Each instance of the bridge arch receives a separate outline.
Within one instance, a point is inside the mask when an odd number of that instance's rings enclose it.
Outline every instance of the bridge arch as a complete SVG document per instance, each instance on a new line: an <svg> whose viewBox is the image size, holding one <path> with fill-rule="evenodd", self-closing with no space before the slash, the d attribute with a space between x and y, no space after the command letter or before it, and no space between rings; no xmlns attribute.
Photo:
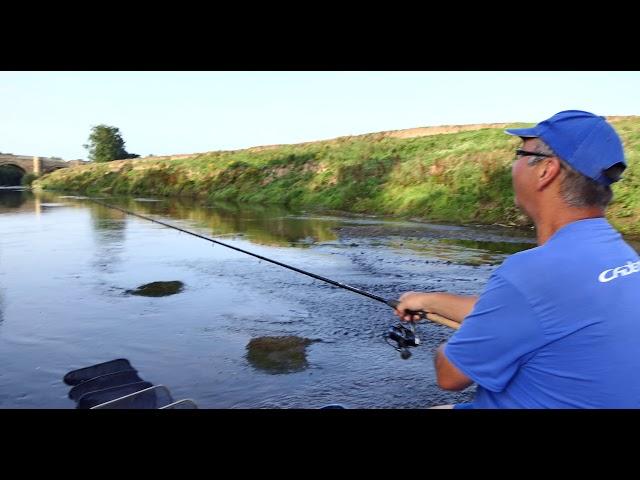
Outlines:
<svg viewBox="0 0 640 480"><path fill-rule="evenodd" d="M0 162L0 186L16 186L21 185L22 179L27 172L24 168L11 162Z"/></svg>

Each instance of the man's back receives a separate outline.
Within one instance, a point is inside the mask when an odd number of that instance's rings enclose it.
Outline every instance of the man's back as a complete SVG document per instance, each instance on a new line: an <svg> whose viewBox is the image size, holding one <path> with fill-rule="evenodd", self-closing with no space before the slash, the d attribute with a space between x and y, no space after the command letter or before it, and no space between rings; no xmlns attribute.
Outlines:
<svg viewBox="0 0 640 480"><path fill-rule="evenodd" d="M474 404L475 408L640 408L640 317L637 313L640 293L640 257L603 218L592 218L571 223L561 228L542 246L512 256L495 272L473 311L465 320L461 328L446 345L445 354L450 361L479 385Z"/></svg>

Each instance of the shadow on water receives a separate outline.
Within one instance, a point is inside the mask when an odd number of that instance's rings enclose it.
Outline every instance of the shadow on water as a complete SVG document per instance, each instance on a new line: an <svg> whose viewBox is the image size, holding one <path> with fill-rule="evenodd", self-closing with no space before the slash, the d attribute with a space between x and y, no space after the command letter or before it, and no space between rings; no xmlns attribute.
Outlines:
<svg viewBox="0 0 640 480"><path fill-rule="evenodd" d="M285 374L299 372L305 370L308 366L306 355L306 350L307 346L321 340L315 340L294 336L288 336L272 337L266 336L251 339L246 347L247 351L246 357L249 362L255 369L271 374Z"/></svg>
<svg viewBox="0 0 640 480"><path fill-rule="evenodd" d="M126 290L126 294L150 297L161 297L173 295L182 292L184 288L184 283L180 281L157 281L139 286L136 290Z"/></svg>

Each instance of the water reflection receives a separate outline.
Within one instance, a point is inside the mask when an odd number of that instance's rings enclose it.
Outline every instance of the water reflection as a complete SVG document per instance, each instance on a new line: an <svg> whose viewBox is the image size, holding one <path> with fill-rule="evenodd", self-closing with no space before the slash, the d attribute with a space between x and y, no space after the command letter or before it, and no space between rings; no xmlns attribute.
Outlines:
<svg viewBox="0 0 640 480"><path fill-rule="evenodd" d="M307 248L319 242L331 242L338 238L337 229L346 225L377 224L382 228L403 226L398 222L392 222L388 225L379 219L370 219L329 216L308 216L301 212L281 206L265 205L240 205L222 202L206 205L197 200L186 198L173 199L157 198L100 197L103 201L144 215L161 217L183 221L200 227L213 237L243 237L254 243L270 246L286 246L300 248ZM61 204L84 209L89 209L98 243L102 245L123 244L127 227L127 214L95 203L82 196L63 196L50 192L35 192L6 189L0 189L0 213L11 211L15 209L46 212ZM446 232L438 240L409 241L392 243L393 247L403 247L447 261L472 265L496 264L503 260L505 256L534 247L533 243L486 241L446 238ZM628 240L630 244L638 251L640 242ZM446 230L453 232L464 227L446 226ZM438 226L427 224L430 231ZM105 251L100 254L108 255L113 252Z"/></svg>
<svg viewBox="0 0 640 480"><path fill-rule="evenodd" d="M340 220L327 218L312 219L294 216L295 212L284 207L259 205L243 206L227 203L218 203L207 205L188 199L176 199L151 202L147 199L114 199L118 206L148 215L158 215L192 222L204 228L214 237L228 236L243 236L255 243L270 246L288 246L305 248L315 243L334 240L338 237L333 229L340 224Z"/></svg>
<svg viewBox="0 0 640 480"><path fill-rule="evenodd" d="M255 369L271 374L282 374L293 373L305 370L308 366L306 355L306 347L315 342L320 341L294 336L287 336L273 337L265 336L251 339L246 347L247 351L246 357L249 362Z"/></svg>
<svg viewBox="0 0 640 480"><path fill-rule="evenodd" d="M509 255L532 248L536 246L535 242L507 242L487 241L483 241L463 239L441 239L440 242L449 245L458 245L467 248L492 253Z"/></svg>
<svg viewBox="0 0 640 480"><path fill-rule="evenodd" d="M88 202L84 204L89 210L91 215L93 228L98 234L98 240L105 243L110 243L123 241L126 228L127 214L92 202Z"/></svg>
<svg viewBox="0 0 640 480"><path fill-rule="evenodd" d="M24 205L27 200L29 196L29 192L21 190L11 189L0 189L0 213L10 212L12 210L17 209Z"/></svg>
<svg viewBox="0 0 640 480"><path fill-rule="evenodd" d="M121 262L121 255L125 244L128 216L124 213L92 202L82 201L75 202L90 211L92 230L97 246L92 264L96 270L104 272L112 272L116 266Z"/></svg>
<svg viewBox="0 0 640 480"><path fill-rule="evenodd" d="M244 237L254 243L270 246L287 246L305 248L315 243L336 240L337 236L334 230L344 219L332 217L311 218L300 216L299 212L280 206L251 205L245 206L221 202L205 205L200 201L187 198L158 199L148 198L113 197L100 197L102 201L146 216L155 216L186 221L202 228L210 235L214 237L228 236L233 237ZM96 229L104 232L109 231L113 232L125 230L124 219L126 214L92 202L80 196L65 196L60 198L72 205L91 209Z"/></svg>
<svg viewBox="0 0 640 480"><path fill-rule="evenodd" d="M459 239L449 239L445 238L436 240L406 240L402 242L398 241L391 242L390 246L394 248L405 248L422 255L442 261L471 266L494 265L502 263L506 256L535 247L536 243L502 242L496 242Z"/></svg>
<svg viewBox="0 0 640 480"><path fill-rule="evenodd" d="M50 192L35 193L23 187L15 188L4 188L0 187L0 213L34 212L37 216L44 212L50 211L56 208L70 206L65 202L61 202L59 196Z"/></svg>

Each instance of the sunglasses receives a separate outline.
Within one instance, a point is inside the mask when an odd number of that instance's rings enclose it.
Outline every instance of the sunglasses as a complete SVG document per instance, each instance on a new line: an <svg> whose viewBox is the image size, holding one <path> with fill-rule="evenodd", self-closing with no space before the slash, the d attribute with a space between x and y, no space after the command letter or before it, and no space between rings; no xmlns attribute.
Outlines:
<svg viewBox="0 0 640 480"><path fill-rule="evenodd" d="M534 152L520 149L516 149L516 157L523 156L532 156L549 157L553 157L554 155L547 154L539 152Z"/></svg>

